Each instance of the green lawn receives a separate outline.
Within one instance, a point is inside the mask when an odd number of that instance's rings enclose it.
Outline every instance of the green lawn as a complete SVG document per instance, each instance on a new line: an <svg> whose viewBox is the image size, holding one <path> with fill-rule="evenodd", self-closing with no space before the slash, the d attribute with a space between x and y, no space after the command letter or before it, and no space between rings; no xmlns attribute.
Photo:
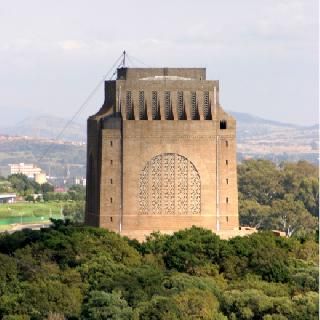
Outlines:
<svg viewBox="0 0 320 320"><path fill-rule="evenodd" d="M24 203L4 204L0 204L0 225L8 225L18 223L31 223L35 222L48 221L50 217L55 218L61 218L61 212L65 202L46 202L44 203Z"/></svg>
<svg viewBox="0 0 320 320"><path fill-rule="evenodd" d="M8 231L12 229L12 225L0 225L0 232Z"/></svg>

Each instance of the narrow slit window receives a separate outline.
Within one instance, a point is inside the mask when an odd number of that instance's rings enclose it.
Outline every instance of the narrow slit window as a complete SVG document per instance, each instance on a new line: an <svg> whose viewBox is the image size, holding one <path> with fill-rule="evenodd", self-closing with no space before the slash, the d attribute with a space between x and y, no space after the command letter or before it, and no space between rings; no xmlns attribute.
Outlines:
<svg viewBox="0 0 320 320"><path fill-rule="evenodd" d="M110 165L113 165L113 160L110 160Z"/></svg>
<svg viewBox="0 0 320 320"><path fill-rule="evenodd" d="M145 104L145 100L144 91L139 91L139 119L142 120L147 120L146 109Z"/></svg>
<svg viewBox="0 0 320 320"><path fill-rule="evenodd" d="M110 203L114 202L113 201L113 198L111 196L110 198Z"/></svg>
<svg viewBox="0 0 320 320"><path fill-rule="evenodd" d="M229 180L230 179L226 178L226 184L229 184Z"/></svg>
<svg viewBox="0 0 320 320"><path fill-rule="evenodd" d="M191 116L192 120L199 120L199 114L197 104L197 99L196 92L191 92Z"/></svg>
<svg viewBox="0 0 320 320"><path fill-rule="evenodd" d="M164 95L165 109L165 119L168 120L173 120L173 117L171 103L171 96L170 91L165 91Z"/></svg>
<svg viewBox="0 0 320 320"><path fill-rule="evenodd" d="M183 91L178 91L177 94L177 108L178 120L185 120L185 115L184 104L184 100Z"/></svg>
<svg viewBox="0 0 320 320"><path fill-rule="evenodd" d="M226 161L226 165L230 164L229 163L227 159Z"/></svg>
<svg viewBox="0 0 320 320"><path fill-rule="evenodd" d="M110 217L110 222L113 222L113 217Z"/></svg>
<svg viewBox="0 0 320 320"><path fill-rule="evenodd" d="M110 184L113 184L113 179L111 177L110 182Z"/></svg>
<svg viewBox="0 0 320 320"><path fill-rule="evenodd" d="M227 121L225 120L221 120L220 123L220 129L227 129Z"/></svg>
<svg viewBox="0 0 320 320"><path fill-rule="evenodd" d="M225 141L225 146L228 147L229 145L228 141Z"/></svg>
<svg viewBox="0 0 320 320"><path fill-rule="evenodd" d="M113 141L110 141L110 145L112 148L113 144Z"/></svg>
<svg viewBox="0 0 320 320"><path fill-rule="evenodd" d="M159 112L158 99L158 95L157 91L152 91L152 120L159 120Z"/></svg>
<svg viewBox="0 0 320 320"><path fill-rule="evenodd" d="M226 220L227 224L229 221L229 217L227 215Z"/></svg>
<svg viewBox="0 0 320 320"><path fill-rule="evenodd" d="M227 196L226 198L226 202L228 205L229 201L229 198Z"/></svg>
<svg viewBox="0 0 320 320"><path fill-rule="evenodd" d="M127 119L130 120L134 120L133 108L132 99L132 95L131 91L127 91L126 94L126 107Z"/></svg>
<svg viewBox="0 0 320 320"><path fill-rule="evenodd" d="M204 119L207 120L211 120L211 112L209 102L209 92L207 91L204 92L203 101L203 107Z"/></svg>

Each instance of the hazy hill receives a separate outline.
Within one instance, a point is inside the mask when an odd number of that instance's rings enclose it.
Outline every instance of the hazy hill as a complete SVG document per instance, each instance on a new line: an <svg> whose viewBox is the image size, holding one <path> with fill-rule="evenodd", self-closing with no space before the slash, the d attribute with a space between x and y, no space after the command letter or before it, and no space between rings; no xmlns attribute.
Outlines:
<svg viewBox="0 0 320 320"><path fill-rule="evenodd" d="M256 157L267 158L277 162L285 160L294 161L304 159L313 162L318 162L319 143L318 138L318 124L310 126L302 126L263 119L246 113L230 112L237 120L238 160L249 157L258 158Z"/></svg>
<svg viewBox="0 0 320 320"><path fill-rule="evenodd" d="M319 146L318 137L318 125L308 126L302 126L264 119L250 114L230 111L237 121L238 159L241 160L245 158L264 158L279 162L283 160L293 161L303 159L313 162L317 162ZM2 134L35 137L37 141L39 138L54 139L60 134L68 120L54 116L46 115L40 115L35 117L29 117L13 126L7 127L0 127L0 135ZM2 164L9 158L13 159L18 158L24 160L26 153L22 152L27 146L29 151L33 150L27 160L30 161L39 144L39 150L43 148L43 142L35 141L30 149L30 144L22 147L21 142L8 141L5 143L0 141L0 164ZM80 121L71 123L60 138L60 140L71 141L86 141L86 124L84 119ZM10 157L5 154L9 147L10 151ZM67 155L61 159L68 159L70 155ZM85 150L85 147L80 148L80 150ZM85 159L79 162L85 163ZM52 141L47 143L55 143Z"/></svg>
<svg viewBox="0 0 320 320"><path fill-rule="evenodd" d="M303 126L282 122L264 119L250 114L230 111L230 113L236 118L237 122L237 131L238 141L247 140L247 138L255 138L270 134L272 135L277 132L284 132L289 131L298 133L299 132L304 135L309 132L309 136L317 138L312 135L319 129L317 124L310 126Z"/></svg>
<svg viewBox="0 0 320 320"><path fill-rule="evenodd" d="M285 134L287 130L299 135L311 138L317 140L318 125L308 126L302 126L281 122L264 119L250 114L230 111L230 112L237 120L238 132L237 130L238 141L241 142L244 140L255 138L280 132ZM68 121L68 119L50 115L40 115L38 116L28 117L14 125L8 127L0 126L0 134L16 135L23 136L29 136L39 138L48 138L53 139L57 137ZM73 141L86 141L86 125L85 120L77 120L79 121L72 122L65 131L61 138L62 140Z"/></svg>
<svg viewBox="0 0 320 320"><path fill-rule="evenodd" d="M47 115L40 115L38 116L28 117L23 120L12 126L6 127L0 127L0 134L16 135L21 136L29 136L39 138L45 138L54 139L58 136L65 126L69 120L55 116ZM73 141L86 141L86 125L83 121L82 123L76 122L72 122L67 128L64 133L61 137L62 140Z"/></svg>

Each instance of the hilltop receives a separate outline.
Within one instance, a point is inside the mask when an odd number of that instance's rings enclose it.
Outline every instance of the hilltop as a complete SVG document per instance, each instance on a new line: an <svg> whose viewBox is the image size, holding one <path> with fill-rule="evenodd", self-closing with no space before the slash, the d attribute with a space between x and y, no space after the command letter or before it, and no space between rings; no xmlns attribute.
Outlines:
<svg viewBox="0 0 320 320"><path fill-rule="evenodd" d="M35 138L55 139L63 129L69 120L67 119L56 116L43 114L44 115L33 116L29 116L15 124L7 127L4 126L0 127L0 135L4 134L12 136L27 136ZM62 140L71 141L86 141L86 124L84 121L82 122L73 121L67 128L61 138Z"/></svg>
<svg viewBox="0 0 320 320"><path fill-rule="evenodd" d="M316 163L318 162L318 156L319 148L318 135L319 125L317 124L310 126L303 126L264 119L259 117L244 113L234 112L229 112L236 118L237 122L238 159L240 161L245 158L262 158L272 160L276 162L285 161L290 161L307 160Z"/></svg>

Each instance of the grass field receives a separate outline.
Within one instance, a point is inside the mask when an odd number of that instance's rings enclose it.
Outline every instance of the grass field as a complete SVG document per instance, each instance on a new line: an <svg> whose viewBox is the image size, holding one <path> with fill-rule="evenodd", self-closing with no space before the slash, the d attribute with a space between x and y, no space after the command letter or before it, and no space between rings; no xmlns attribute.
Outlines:
<svg viewBox="0 0 320 320"><path fill-rule="evenodd" d="M0 233L6 231L8 231L12 229L12 225L0 225Z"/></svg>
<svg viewBox="0 0 320 320"><path fill-rule="evenodd" d="M6 204L0 204L0 224L1 226L19 223L30 223L43 221L47 221L51 218L61 218L62 216L61 212L65 202L56 202L34 203L22 203Z"/></svg>

